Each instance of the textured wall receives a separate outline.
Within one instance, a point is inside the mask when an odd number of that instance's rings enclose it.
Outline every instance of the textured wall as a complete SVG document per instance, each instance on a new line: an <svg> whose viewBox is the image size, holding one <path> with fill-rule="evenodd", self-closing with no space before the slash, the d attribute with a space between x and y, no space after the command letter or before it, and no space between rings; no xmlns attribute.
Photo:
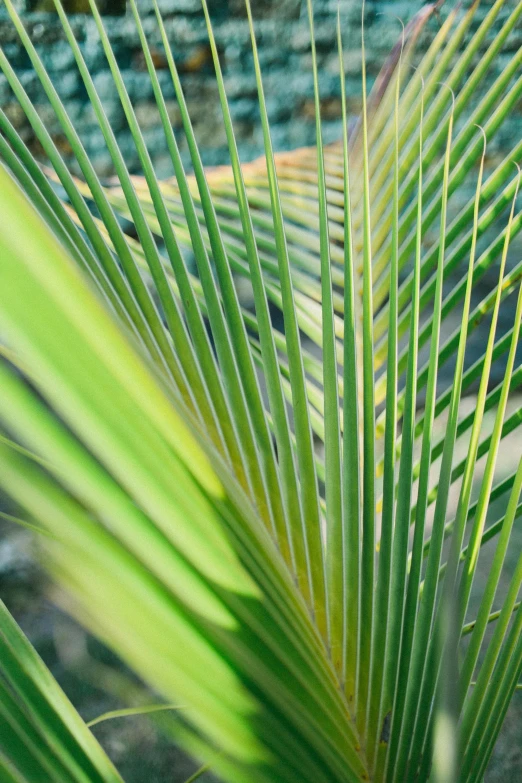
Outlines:
<svg viewBox="0 0 522 783"><path fill-rule="evenodd" d="M275 148L284 150L314 142L313 97L308 25L305 6L300 0L262 0L254 3L256 24ZM227 161L224 135L200 0L160 0L171 44L178 63L204 159L208 165ZM262 152L251 51L242 0L216 0L210 3L241 155L246 161ZM69 47L54 14L24 13L24 19L33 40L101 175L111 173L111 164ZM159 119L152 102L152 92L130 11L125 17L104 17L107 29L159 174L163 177L171 172ZM339 136L340 97L335 32L337 0L316 0L316 32L326 141ZM77 37L131 169L138 170L138 160L92 19L84 15L70 17ZM367 3L366 41L370 81L401 32L395 15L407 20L422 3L399 0L381 0ZM29 62L4 11L0 11L0 43L67 158L67 146ZM360 0L340 0L346 53L347 86L350 109L357 111L360 100ZM181 149L186 150L180 127L180 120L150 0L139 0L149 41L153 48L158 74L167 99L173 126L178 130ZM3 75L0 75L0 104L29 141L33 138L30 128L26 126ZM501 150L511 144L521 115L514 115L494 144ZM482 19L490 4L484 1L476 16L474 27ZM425 35L432 36L440 23L432 18ZM520 31L511 37L509 49L520 45ZM497 72L504 66L502 56L496 66Z"/></svg>

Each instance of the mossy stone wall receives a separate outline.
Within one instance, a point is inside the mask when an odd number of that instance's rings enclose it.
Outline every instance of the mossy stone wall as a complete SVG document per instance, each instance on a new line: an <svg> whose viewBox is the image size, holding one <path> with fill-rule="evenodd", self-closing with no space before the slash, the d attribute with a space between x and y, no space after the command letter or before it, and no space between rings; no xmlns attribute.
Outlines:
<svg viewBox="0 0 522 783"><path fill-rule="evenodd" d="M254 3L256 26L275 149L289 149L314 143L313 90L306 4L300 0L260 0ZM205 163L211 165L227 162L227 149L200 0L159 0L171 43L179 68ZM246 161L262 153L252 56L243 0L211 0L210 4L240 151ZM70 49L55 13L21 12L32 38L100 175L109 175L113 169ZM104 16L107 30L159 175L166 176L172 172L133 18L129 9L124 16ZM84 13L69 17L130 169L139 171L138 158L92 18ZM315 0L317 43L325 141L336 139L340 133L340 94L335 32L337 0ZM405 0L369 0L366 5L366 41L369 81L373 79L401 32L396 16L406 21L422 4ZM69 163L68 144L46 100L43 90L4 10L0 10L0 44ZM349 108L356 113L360 104L360 0L341 0ZM185 157L186 151L179 115L153 10L152 0L138 0L172 121ZM0 74L0 105L35 150L39 147L17 104L4 76ZM512 115L493 144L495 150L507 149L516 136L520 113ZM440 22L432 17L425 32L426 39L432 37ZM491 4L483 2L472 26L476 28ZM489 75L489 83L502 68L505 59L503 54ZM521 31L510 38L509 51L521 44Z"/></svg>

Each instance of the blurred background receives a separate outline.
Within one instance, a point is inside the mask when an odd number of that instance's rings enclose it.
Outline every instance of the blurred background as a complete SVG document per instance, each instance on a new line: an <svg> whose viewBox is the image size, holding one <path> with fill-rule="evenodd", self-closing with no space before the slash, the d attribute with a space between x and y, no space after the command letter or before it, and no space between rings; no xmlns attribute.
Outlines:
<svg viewBox="0 0 522 783"><path fill-rule="evenodd" d="M121 665L54 605L54 596L32 555L30 534L0 519L0 594L83 716L89 720L106 711L122 706L121 689L132 688ZM273 141L276 151L315 144L315 128L309 30L305 0L252 0ZM211 167L229 162L207 35L200 0L158 0L180 73L204 163ZM108 178L113 175L112 164L51 0L16 0L18 10L99 175ZM263 153L252 56L243 0L208 0L242 161L252 160ZM324 138L327 143L339 139L341 107L335 25L339 4L344 39L348 109L353 116L360 110L361 56L360 28L361 0L314 0ZM93 730L116 763L127 783L183 783L196 768L148 718L129 717L104 722ZM125 0L98 0L104 21L159 177L170 177L173 173L133 19ZM139 161L86 0L65 0L64 4L130 171L140 174ZM368 74L370 87L393 45L400 39L401 27L423 4L417 0L371 0L366 3L365 34ZM77 172L71 152L4 7L0 7L0 43L67 163ZM522 780L522 693L518 692L486 778L487 783L509 783ZM188 166L188 152L151 0L137 0L171 119L184 159ZM522 104L518 105L495 138L488 143L487 168L497 164L520 138ZM42 152L4 77L0 73L0 106L37 157ZM515 30L481 88L484 92L492 83L511 54L522 45L522 29ZM498 481L512 471L522 446L514 438L503 443ZM507 574L513 568L522 544L521 520L517 521ZM498 272L495 266L477 285L476 302L488 292ZM433 16L420 37L419 52L438 29L441 17ZM470 343L469 361L473 361L473 346L485 341L489 322L475 332ZM514 311L509 302L502 310L500 331L511 328ZM482 0L469 32L476 30L492 3ZM475 185L471 180L469 192L463 190L450 206L455 213L473 193ZM520 261L522 242L517 238L510 251L510 264ZM112 670L123 679L113 678L113 694L103 687ZM491 510L490 522L503 514L502 501ZM499 25L517 0L507 0ZM493 381L497 384L503 375L501 366L495 368ZM484 562L490 557L492 546L485 547ZM447 367L444 382L451 381L451 367ZM213 779L207 772L200 780L207 783ZM520 406L520 395L514 399L513 410ZM472 411L472 396L465 404Z"/></svg>

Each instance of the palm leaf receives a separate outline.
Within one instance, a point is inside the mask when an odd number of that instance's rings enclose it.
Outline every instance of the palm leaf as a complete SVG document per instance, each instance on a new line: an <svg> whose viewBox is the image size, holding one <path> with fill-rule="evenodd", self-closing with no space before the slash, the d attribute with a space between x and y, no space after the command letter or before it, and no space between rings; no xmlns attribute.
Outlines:
<svg viewBox="0 0 522 783"><path fill-rule="evenodd" d="M202 0L232 166L204 170L159 4L154 7L194 172L184 169L137 4L131 6L175 176L159 181L95 1L91 10L145 176L131 177L60 0L56 7L114 166L116 180L102 184L11 0L6 7L78 163L81 177L73 177L2 50L0 65L51 165L41 168L5 115L0 111L1 201L6 230L0 239L3 303L0 320L4 336L0 454L3 486L39 531L41 555L83 623L121 656L165 702L185 705L173 721L177 739L229 781L400 781L452 775L463 781L481 779L522 669L518 596L522 575L518 566L499 611L494 609L513 527L520 515L520 471L500 477L495 464L502 440L521 426L520 408L508 413L508 399L522 379L517 357L522 295L509 333L496 334L500 308L509 306L520 287L522 265L506 267L510 244L522 227L513 166L520 154L520 142L489 172L487 147L521 97L520 53L507 47L522 10L497 0L472 33L476 2L463 15L453 8L414 71L410 67L419 33L436 9L427 6L411 21L367 97L363 34L362 116L348 133L340 13L337 34L344 133L340 143L323 146L312 2L308 0L317 139L316 148L274 154L251 5L246 2L266 156L246 165L239 160L220 61L206 2ZM35 780L39 739L51 736L32 703L21 708L7 689L3 706L14 717L0 744L0 759L21 755L20 735L31 743L31 759L23 769L4 763L6 779ZM497 547L475 618L467 616L481 546L493 540ZM490 319L489 340L472 363L466 355L472 335L486 317ZM451 773L439 763L449 724L458 728ZM510 493L506 513L488 527L485 520L492 502ZM480 279L498 263L500 272L491 292L477 301ZM486 92L474 95L500 55L506 64ZM237 290L240 277L250 280L255 306L247 310ZM462 396L481 379L474 413L463 413ZM475 195L456 211L453 200L475 179ZM451 387L440 384L442 369L455 360ZM496 363L504 366L503 380L491 389L491 372ZM456 665L462 635L471 635L461 667ZM122 217L134 223L137 240L123 233ZM72 712L61 703L58 717L68 727ZM270 308L281 310L283 327L274 326ZM495 415L492 433L483 428L488 411ZM479 499L472 503L473 481L480 481ZM81 780L114 773L103 767ZM456 513L451 511L450 492L458 494Z"/></svg>

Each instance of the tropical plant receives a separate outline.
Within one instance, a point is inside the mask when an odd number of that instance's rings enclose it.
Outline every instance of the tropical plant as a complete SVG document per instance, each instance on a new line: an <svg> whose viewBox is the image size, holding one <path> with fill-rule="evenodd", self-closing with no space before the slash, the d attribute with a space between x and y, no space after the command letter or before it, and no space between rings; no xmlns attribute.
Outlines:
<svg viewBox="0 0 522 783"><path fill-rule="evenodd" d="M317 129L317 148L274 155L250 5L247 1L266 155L262 160L241 166L206 0L202 0L232 166L204 171L160 9L155 9L194 171L186 175L135 1L130 1L176 177L159 182L94 0L90 5L143 168L144 178L130 175L60 0L57 10L112 159L119 183L102 184L11 0L4 2L78 163L82 178L73 177L2 50L0 65L49 162L42 169L4 113L0 112L2 230L0 236L2 389L1 484L20 509L20 522L31 527L44 563L61 586L69 609L139 675L164 706L177 705L168 726L179 742L227 781L246 783L331 783L345 781L481 781L522 669L522 613L516 611L522 576L522 555L505 590L505 560L513 527L521 512L522 465L500 480L496 464L502 440L521 425L522 408L507 405L522 376L516 353L522 312L522 261L508 267L509 242L522 226L517 210L519 141L502 161L486 159L488 144L521 98L521 53L505 47L522 13L522 5L495 1L479 26L472 26L478 3L449 11L421 60L411 67L419 34L436 7L424 7L406 27L367 100L363 33L361 117L348 133L341 18L337 23L344 136L339 144L323 147L312 4L308 1ZM118 781L119 775L5 608L0 609L0 780L12 782ZM469 617L481 547L493 539L495 546L485 584ZM472 363L466 353L471 335L489 318L489 337ZM477 303L478 283L497 264L499 282ZM249 310L237 293L240 278L250 281L254 305ZM505 65L486 91L478 90L501 54ZM500 307L513 314L510 330L497 334ZM489 524L488 510L501 498L506 512ZM473 411L463 411L463 395L477 387ZM437 380L448 363L454 378L448 386ZM504 368L501 383L490 384L492 366ZM132 221L138 240L124 232L122 218Z"/></svg>

